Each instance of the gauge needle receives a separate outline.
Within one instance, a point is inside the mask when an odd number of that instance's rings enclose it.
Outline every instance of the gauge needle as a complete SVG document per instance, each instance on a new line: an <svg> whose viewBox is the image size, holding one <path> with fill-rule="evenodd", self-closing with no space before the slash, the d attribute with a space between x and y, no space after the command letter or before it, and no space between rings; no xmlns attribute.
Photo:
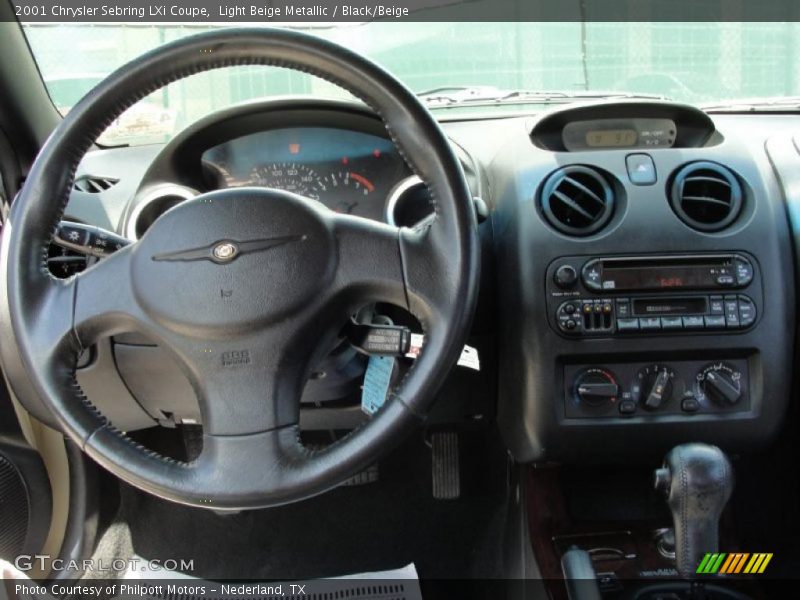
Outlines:
<svg viewBox="0 0 800 600"><path fill-rule="evenodd" d="M347 203L349 202L340 202L336 212L351 214L353 210L358 204L357 202Z"/></svg>

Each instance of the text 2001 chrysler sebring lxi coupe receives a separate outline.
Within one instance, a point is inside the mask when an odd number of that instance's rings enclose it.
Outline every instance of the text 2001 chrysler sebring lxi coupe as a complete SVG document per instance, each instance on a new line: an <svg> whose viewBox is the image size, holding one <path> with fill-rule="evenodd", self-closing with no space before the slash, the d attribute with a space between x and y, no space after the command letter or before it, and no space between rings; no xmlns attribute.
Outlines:
<svg viewBox="0 0 800 600"><path fill-rule="evenodd" d="M526 598L766 598L798 572L797 391L793 383L800 150L794 23L361 23L310 29L106 24L20 24L8 18L0 26L0 167L3 202L0 357L7 387L0 398L0 556L14 581L76 583L154 579L259 583L248 595L303 595L290 586L335 577L349 597L452 597L443 580L480 580L458 594ZM398 587L357 584L367 574ZM148 588L151 598L181 593Z"/></svg>

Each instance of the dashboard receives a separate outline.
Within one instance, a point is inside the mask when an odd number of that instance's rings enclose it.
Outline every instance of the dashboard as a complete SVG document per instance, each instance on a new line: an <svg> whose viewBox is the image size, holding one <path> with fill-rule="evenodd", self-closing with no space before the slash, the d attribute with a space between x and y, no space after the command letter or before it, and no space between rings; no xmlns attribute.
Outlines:
<svg viewBox="0 0 800 600"><path fill-rule="evenodd" d="M452 426L466 422L497 423L513 457L520 462L649 461L681 441L704 441L734 452L752 451L770 441L781 426L792 395L795 329L795 236L800 230L800 138L793 135L800 122L794 115L709 115L691 106L667 102L614 100L558 107L533 115L455 118L442 121L474 196L483 198L488 216L479 226L483 255L478 309L469 343L480 351L482 371L455 368L436 401L437 420ZM411 173L374 114L363 106L310 100L257 102L212 115L187 129L165 146L106 149L88 153L77 176L106 178L115 182L98 194L74 190L67 216L137 238L168 208L208 191L235 186L273 186L315 199L333 210L397 225L414 225L432 213L428 189ZM167 421L194 421L192 389L148 340L127 335L118 337L77 372L88 397L128 398L99 408L131 430ZM309 404L300 411L321 429L347 428L357 422L358 408L338 401L319 410ZM354 369L347 380L328 378L341 387L356 386L363 370Z"/></svg>

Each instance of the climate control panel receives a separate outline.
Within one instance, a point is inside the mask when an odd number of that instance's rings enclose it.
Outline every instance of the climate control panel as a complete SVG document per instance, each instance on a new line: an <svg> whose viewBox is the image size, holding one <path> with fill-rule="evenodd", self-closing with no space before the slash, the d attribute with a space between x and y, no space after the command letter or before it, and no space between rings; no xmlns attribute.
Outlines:
<svg viewBox="0 0 800 600"><path fill-rule="evenodd" d="M670 415L682 415L689 417L699 414L742 412L750 410L748 359L737 358L715 361L682 361L577 365L565 365L564 370L565 418L624 418L636 416L649 418Z"/></svg>

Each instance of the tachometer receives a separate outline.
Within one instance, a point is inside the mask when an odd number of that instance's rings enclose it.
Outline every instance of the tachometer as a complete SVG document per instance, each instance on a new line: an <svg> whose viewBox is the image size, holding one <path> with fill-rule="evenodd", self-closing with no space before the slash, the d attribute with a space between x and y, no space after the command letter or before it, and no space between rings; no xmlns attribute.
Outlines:
<svg viewBox="0 0 800 600"><path fill-rule="evenodd" d="M252 184L260 186L275 188L287 191L316 200L320 199L320 194L325 191L325 185L318 174L312 169L302 164L290 162L280 162L255 167L251 173Z"/></svg>
<svg viewBox="0 0 800 600"><path fill-rule="evenodd" d="M329 200L325 203L335 211L345 213L353 213L363 199L367 197L375 188L372 182L362 175L348 170L340 170L332 173L323 180L327 190L326 195Z"/></svg>

